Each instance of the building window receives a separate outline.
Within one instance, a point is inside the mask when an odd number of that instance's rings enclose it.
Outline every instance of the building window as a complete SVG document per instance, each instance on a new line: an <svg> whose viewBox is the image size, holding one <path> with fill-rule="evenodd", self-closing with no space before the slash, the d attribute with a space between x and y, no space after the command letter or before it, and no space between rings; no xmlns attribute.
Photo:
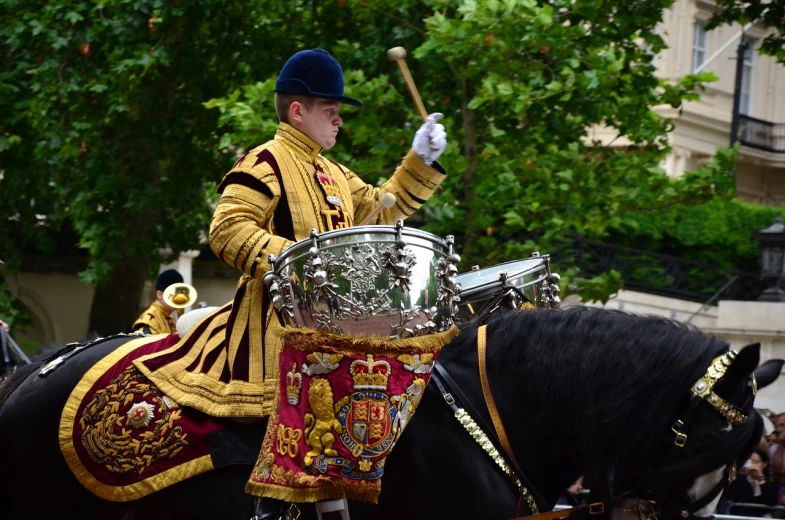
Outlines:
<svg viewBox="0 0 785 520"><path fill-rule="evenodd" d="M705 22L699 21L694 24L693 50L692 53L692 71L694 71L704 63L706 59L707 47L707 36L705 28Z"/></svg>
<svg viewBox="0 0 785 520"><path fill-rule="evenodd" d="M746 39L748 45L745 52L743 64L742 80L740 98L739 113L750 116L752 108L752 97L753 85L754 63L756 41L752 39Z"/></svg>

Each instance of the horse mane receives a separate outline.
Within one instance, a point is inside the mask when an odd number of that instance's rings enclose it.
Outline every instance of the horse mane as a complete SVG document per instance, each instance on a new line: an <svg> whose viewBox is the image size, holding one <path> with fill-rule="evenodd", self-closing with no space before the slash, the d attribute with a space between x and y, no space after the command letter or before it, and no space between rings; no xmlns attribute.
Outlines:
<svg viewBox="0 0 785 520"><path fill-rule="evenodd" d="M526 431L534 423L540 431L553 432L555 438L570 439L577 445L568 448L580 455L584 470L601 467L603 472L615 474L620 479L639 478L654 460L659 460L670 438L667 434L688 397L688 389L703 374L713 358L728 350L728 342L702 333L694 327L660 317L635 315L626 312L581 306L572 306L561 310L511 311L488 319L488 373L498 405L502 394L508 406L526 406L526 418L512 408L503 414L505 422L521 421L516 431ZM468 325L448 348L457 363L476 362L476 322ZM519 442L527 442L521 434Z"/></svg>
<svg viewBox="0 0 785 520"><path fill-rule="evenodd" d="M2 381L0 381L0 410L2 407L15 390L35 371L41 367L42 363L24 364L11 373Z"/></svg>

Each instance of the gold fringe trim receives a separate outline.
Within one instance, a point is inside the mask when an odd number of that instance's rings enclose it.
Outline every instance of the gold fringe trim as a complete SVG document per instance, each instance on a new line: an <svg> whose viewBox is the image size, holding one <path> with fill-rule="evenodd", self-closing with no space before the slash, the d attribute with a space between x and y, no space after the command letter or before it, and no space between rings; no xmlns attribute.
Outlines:
<svg viewBox="0 0 785 520"><path fill-rule="evenodd" d="M231 312L231 303L204 317L200 323L208 319L212 321L201 338L197 338L184 356L152 371L144 363L148 360L161 356L170 354L189 342L198 329L198 323L174 345L165 350L143 356L134 361L135 366L163 392L182 406L188 406L214 417L253 417L262 418L268 416L272 409L272 400L277 390L277 351L275 351L275 376L265 381L252 381L232 380L225 383L205 373L189 372L185 370L205 348L209 334L218 326L225 325ZM249 278L240 278L239 286L257 282ZM221 341L227 344L226 331L220 331ZM259 352L258 373L262 372L261 352ZM251 344L251 359L256 355ZM252 362L248 370L255 370ZM266 348L275 350L271 345Z"/></svg>
<svg viewBox="0 0 785 520"><path fill-rule="evenodd" d="M460 331L454 324L450 329L444 332L409 338L399 339L382 338L378 336L348 336L331 333L323 333L313 329L301 328L282 329L275 333L285 341L292 339L287 345L300 350L305 350L323 348L331 348L361 354L375 354L393 351L405 351L434 352L438 351L456 337Z"/></svg>
<svg viewBox="0 0 785 520"><path fill-rule="evenodd" d="M71 471L83 486L100 498L115 502L124 502L140 498L193 476L213 469L212 461L209 454L174 467L136 483L124 486L110 486L96 479L82 463L73 445L73 428L77 420L77 411L86 394L105 371L125 356L141 346L163 339L164 335L155 335L132 340L116 349L93 365L82 378L71 393L64 407L61 417L58 436L61 451Z"/></svg>
<svg viewBox="0 0 785 520"><path fill-rule="evenodd" d="M311 503L323 500L339 499L345 497L350 500L362 501L377 504L378 502L379 491L363 491L349 488L328 486L321 488L311 488L307 489L299 488L292 488L270 484L260 484L249 481L246 485L245 492L251 495L276 499L294 503L300 503L307 502Z"/></svg>
<svg viewBox="0 0 785 520"><path fill-rule="evenodd" d="M225 392L220 392L216 384L207 389L206 385L214 381L202 375L182 372L182 377L176 376L167 379L159 378L154 381L157 387L181 406L188 406L214 417L249 417L264 418L272 412L273 400L279 384L276 380L259 383L251 383L243 381L231 381L222 385ZM248 392L244 393L245 388Z"/></svg>

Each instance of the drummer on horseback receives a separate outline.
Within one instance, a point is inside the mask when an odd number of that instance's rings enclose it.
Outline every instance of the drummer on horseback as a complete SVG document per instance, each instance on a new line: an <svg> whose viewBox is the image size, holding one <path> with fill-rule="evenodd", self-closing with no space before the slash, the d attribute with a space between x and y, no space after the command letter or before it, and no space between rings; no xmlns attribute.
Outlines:
<svg viewBox="0 0 785 520"><path fill-rule="evenodd" d="M205 318L190 335L173 348L137 361L137 365L161 390L182 405L192 406L208 414L219 416L266 417L270 412L276 390L278 339L273 333L278 326L261 278L269 271L268 254L278 255L295 242L307 238L311 229L321 232L350 227L371 217L371 224L390 224L411 215L427 200L445 178L445 170L436 162L447 144L443 125L437 123L442 114L431 114L414 136L412 148L387 182L379 188L365 183L350 169L324 157L321 152L334 146L342 121L340 109L343 104L362 106L362 102L344 95L344 75L338 61L324 49L298 51L285 63L275 86L275 107L280 122L274 138L243 155L224 177L218 188L221 196L211 221L209 243L216 255L242 272L234 300ZM380 210L382 197L396 199L394 206Z"/></svg>

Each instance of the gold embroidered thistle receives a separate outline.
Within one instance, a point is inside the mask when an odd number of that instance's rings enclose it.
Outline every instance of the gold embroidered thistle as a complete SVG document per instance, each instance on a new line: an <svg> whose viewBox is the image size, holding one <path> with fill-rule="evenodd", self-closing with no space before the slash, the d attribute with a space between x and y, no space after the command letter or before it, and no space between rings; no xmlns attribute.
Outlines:
<svg viewBox="0 0 785 520"><path fill-rule="evenodd" d="M747 420L747 416L742 413L733 405L727 402L713 391L714 386L725 374L728 368L731 366L737 355L737 351L731 350L725 354L714 359L704 375L693 385L691 390L694 396L702 398L719 412L727 421L733 425L737 425L742 423Z"/></svg>

